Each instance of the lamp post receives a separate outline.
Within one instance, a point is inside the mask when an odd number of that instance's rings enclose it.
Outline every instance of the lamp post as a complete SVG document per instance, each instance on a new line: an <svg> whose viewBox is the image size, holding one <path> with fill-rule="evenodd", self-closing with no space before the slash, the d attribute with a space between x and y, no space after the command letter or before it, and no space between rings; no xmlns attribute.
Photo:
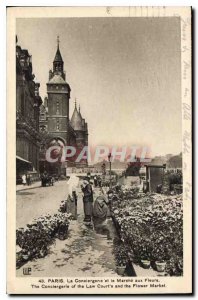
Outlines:
<svg viewBox="0 0 198 300"><path fill-rule="evenodd" d="M111 155L112 157L111 153L109 153L108 157L110 169L110 188L112 188L112 184L111 173Z"/></svg>
<svg viewBox="0 0 198 300"><path fill-rule="evenodd" d="M65 176L67 179L67 172L68 160L65 160Z"/></svg>

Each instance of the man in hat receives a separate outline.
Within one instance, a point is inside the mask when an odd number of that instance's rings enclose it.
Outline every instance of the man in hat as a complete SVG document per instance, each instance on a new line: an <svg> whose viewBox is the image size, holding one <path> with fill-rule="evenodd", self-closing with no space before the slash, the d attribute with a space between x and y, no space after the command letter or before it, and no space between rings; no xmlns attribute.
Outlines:
<svg viewBox="0 0 198 300"><path fill-rule="evenodd" d="M85 217L84 218L84 222L88 222L89 223L91 222L93 206L93 192L91 184L89 182L89 178L85 178L81 187L83 194L84 213Z"/></svg>

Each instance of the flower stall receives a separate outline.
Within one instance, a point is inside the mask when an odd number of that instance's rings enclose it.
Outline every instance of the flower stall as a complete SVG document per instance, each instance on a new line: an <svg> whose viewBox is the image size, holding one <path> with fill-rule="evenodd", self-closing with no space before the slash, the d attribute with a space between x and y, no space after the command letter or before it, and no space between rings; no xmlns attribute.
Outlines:
<svg viewBox="0 0 198 300"><path fill-rule="evenodd" d="M49 246L54 243L56 237L63 240L67 237L67 235L69 224L70 216L69 214L57 213L52 216L48 214L48 215L33 220L32 224L27 224L26 228L20 228L16 230L16 243L17 247L16 258L16 265L18 269L26 262L34 258L41 258L46 256L49 252Z"/></svg>
<svg viewBox="0 0 198 300"><path fill-rule="evenodd" d="M129 259L134 263L138 263L144 268L148 268L152 267L159 272L172 276L181 276L183 271L183 214L182 195L166 195L150 193L151 194L137 194L137 191L130 189L121 189L113 198L111 205L112 215L113 219L119 235Z"/></svg>

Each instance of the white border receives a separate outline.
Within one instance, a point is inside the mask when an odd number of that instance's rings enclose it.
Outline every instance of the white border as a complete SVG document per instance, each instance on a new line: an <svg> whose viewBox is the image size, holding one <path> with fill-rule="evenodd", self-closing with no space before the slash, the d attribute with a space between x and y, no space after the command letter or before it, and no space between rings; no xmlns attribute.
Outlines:
<svg viewBox="0 0 198 300"><path fill-rule="evenodd" d="M5 295L6 275L6 266L5 257L6 253L5 242L5 224L6 216L5 212L6 208L5 200L6 190L6 159L5 161L6 153L6 113L5 109L6 105L6 78L5 74L6 68L6 48L5 44L6 38L6 6L27 6L27 0L15 1L5 0L0 2L0 15L1 25L0 29L1 37L1 57L0 55L1 63L0 81L1 99L1 108L0 113L1 119L0 134L2 145L1 150L1 170L0 174L1 184L1 188L0 192L1 196L0 208L1 214L1 230L0 241L1 249L0 247L1 255L1 271L4 270L0 274L0 285L1 299L3 299L7 296ZM195 10L198 6L198 2L195 0L190 2L188 1L122 1L70 1L62 1L58 0L54 3L54 1L50 0L28 0L28 6L43 5L51 6L58 5L71 5L75 6L82 5L109 5L107 6L116 5L161 5L159 6L166 5L164 6L173 5L187 5L191 4ZM197 25L195 22L195 39L197 36ZM197 178L195 183L196 187L198 183ZM194 125L196 126L195 130L197 133L197 124ZM195 82L195 87L197 84L197 78ZM197 71L197 63L195 68ZM196 212L198 210L196 205ZM197 168L197 161L196 166Z"/></svg>

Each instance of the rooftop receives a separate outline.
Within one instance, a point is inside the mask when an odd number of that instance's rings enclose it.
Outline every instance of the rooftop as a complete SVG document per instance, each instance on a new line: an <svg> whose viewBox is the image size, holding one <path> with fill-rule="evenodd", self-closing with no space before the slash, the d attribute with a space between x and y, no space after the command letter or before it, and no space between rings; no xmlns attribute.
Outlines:
<svg viewBox="0 0 198 300"><path fill-rule="evenodd" d="M48 83L57 84L66 84L65 80L63 79L61 75L57 74L55 74L50 80Z"/></svg>

